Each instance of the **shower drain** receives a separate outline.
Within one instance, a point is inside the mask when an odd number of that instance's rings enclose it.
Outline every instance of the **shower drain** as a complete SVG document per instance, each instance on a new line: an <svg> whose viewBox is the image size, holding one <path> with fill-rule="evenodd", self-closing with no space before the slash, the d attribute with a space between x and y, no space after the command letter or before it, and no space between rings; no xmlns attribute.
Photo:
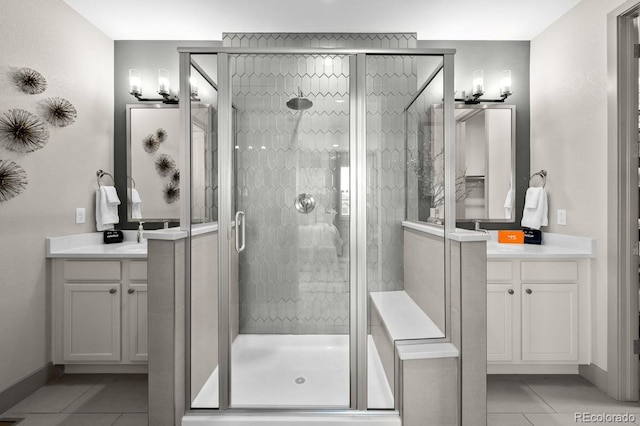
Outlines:
<svg viewBox="0 0 640 426"><path fill-rule="evenodd" d="M301 384L305 383L306 379L303 377L298 377L294 380L295 382L295 383L300 385Z"/></svg>

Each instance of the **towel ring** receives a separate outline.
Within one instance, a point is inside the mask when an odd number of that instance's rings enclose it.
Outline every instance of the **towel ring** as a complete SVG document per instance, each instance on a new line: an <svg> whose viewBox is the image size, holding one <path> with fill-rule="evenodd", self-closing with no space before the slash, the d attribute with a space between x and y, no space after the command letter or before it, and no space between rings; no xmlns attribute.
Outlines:
<svg viewBox="0 0 640 426"><path fill-rule="evenodd" d="M543 170L538 171L540 172L535 173L530 177L529 182L529 187L545 187L546 183L547 171ZM532 183L533 179L537 176L542 182L543 183L540 185L533 185Z"/></svg>
<svg viewBox="0 0 640 426"><path fill-rule="evenodd" d="M97 180L99 187L102 186L101 183L101 177L102 179L105 175L110 177L114 184L115 186L115 181L112 175L106 172L105 172L101 169L100 169L96 171Z"/></svg>
<svg viewBox="0 0 640 426"><path fill-rule="evenodd" d="M136 185L135 181L132 177L128 176L126 177L131 181L132 185L131 187L134 188L136 187Z"/></svg>

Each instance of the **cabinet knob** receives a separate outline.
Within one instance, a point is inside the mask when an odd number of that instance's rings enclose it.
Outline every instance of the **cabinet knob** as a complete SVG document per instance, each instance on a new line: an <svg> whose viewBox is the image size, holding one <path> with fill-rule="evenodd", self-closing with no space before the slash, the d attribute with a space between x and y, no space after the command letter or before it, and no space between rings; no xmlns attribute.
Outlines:
<svg viewBox="0 0 640 426"><path fill-rule="evenodd" d="M128 294L132 294L136 291L135 290L131 288L129 289L128 290Z"/></svg>
<svg viewBox="0 0 640 426"><path fill-rule="evenodd" d="M110 294L114 294L118 291L114 288L113 288L109 290L109 291Z"/></svg>
<svg viewBox="0 0 640 426"><path fill-rule="evenodd" d="M508 292L508 294L512 295L514 294L514 290L513 289L509 289Z"/></svg>
<svg viewBox="0 0 640 426"><path fill-rule="evenodd" d="M532 290L530 289L526 289L526 293L528 294L532 294Z"/></svg>

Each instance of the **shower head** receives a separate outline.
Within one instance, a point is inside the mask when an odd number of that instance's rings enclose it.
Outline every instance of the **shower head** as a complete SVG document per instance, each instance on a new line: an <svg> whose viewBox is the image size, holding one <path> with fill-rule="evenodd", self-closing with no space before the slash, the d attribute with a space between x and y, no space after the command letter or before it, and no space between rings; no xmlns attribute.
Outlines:
<svg viewBox="0 0 640 426"><path fill-rule="evenodd" d="M312 107L313 103L303 95L299 87L299 92L297 97L292 98L286 102L287 107L295 111L301 111L306 110Z"/></svg>

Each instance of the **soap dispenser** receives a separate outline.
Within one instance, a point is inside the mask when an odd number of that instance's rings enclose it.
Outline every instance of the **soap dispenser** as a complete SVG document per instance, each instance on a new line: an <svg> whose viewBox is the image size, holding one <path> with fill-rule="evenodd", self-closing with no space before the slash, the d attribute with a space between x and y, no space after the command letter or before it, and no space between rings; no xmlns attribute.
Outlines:
<svg viewBox="0 0 640 426"><path fill-rule="evenodd" d="M143 243L144 241L143 234L144 230L143 226L144 222L139 222L139 225L137 233L137 242L139 243Z"/></svg>

